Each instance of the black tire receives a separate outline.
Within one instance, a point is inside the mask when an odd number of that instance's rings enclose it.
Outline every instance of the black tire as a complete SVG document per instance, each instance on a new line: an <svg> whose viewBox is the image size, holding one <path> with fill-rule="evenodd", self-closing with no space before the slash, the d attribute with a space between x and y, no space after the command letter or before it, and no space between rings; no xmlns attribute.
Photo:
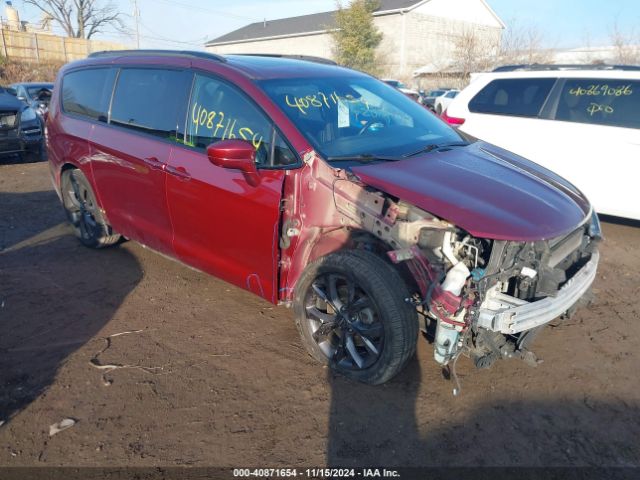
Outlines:
<svg viewBox="0 0 640 480"><path fill-rule="evenodd" d="M374 385L381 384L391 379L403 369L407 362L415 353L419 325L416 309L405 300L410 297L408 290L398 271L375 254L364 250L349 250L334 253L322 258L311 264L306 268L297 284L294 296L294 309L296 324L304 345L312 357L351 379Z"/></svg>
<svg viewBox="0 0 640 480"><path fill-rule="evenodd" d="M441 105L437 105L436 110L437 115L442 115L442 109Z"/></svg>
<svg viewBox="0 0 640 480"><path fill-rule="evenodd" d="M119 234L113 230L106 220L98 204L94 193L87 179L79 169L71 169L63 172L61 179L61 192L63 204L69 221L73 228L75 234L83 245L97 249L106 247L117 243L121 238Z"/></svg>

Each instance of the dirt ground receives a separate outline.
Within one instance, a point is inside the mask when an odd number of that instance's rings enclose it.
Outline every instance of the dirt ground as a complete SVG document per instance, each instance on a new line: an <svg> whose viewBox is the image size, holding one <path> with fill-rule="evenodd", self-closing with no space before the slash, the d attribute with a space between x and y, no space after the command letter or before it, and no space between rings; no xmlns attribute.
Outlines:
<svg viewBox="0 0 640 480"><path fill-rule="evenodd" d="M71 234L50 182L47 164L0 165L0 422L0 466L181 466L282 467L338 465L427 466L640 466L640 353L640 229L639 225L604 222L603 259L595 287L596 303L567 322L546 329L533 349L544 362L534 369L517 360L498 362L492 369L479 371L465 357L457 364L462 383L462 396L452 397L452 383L444 379L433 359L432 346L420 339L417 357L401 375L384 386L370 387L345 381L314 363L301 347L290 310L273 306L248 293L162 257L131 241L101 252L84 249ZM48 426L69 417L78 423L50 438ZM118 369L97 368L117 364Z"/></svg>

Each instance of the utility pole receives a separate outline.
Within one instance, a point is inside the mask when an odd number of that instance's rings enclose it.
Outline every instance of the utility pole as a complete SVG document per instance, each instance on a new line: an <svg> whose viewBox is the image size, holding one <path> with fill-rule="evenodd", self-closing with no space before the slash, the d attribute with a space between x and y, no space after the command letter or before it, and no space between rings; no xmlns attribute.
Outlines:
<svg viewBox="0 0 640 480"><path fill-rule="evenodd" d="M139 27L140 11L138 7L138 3L137 0L132 0L133 6L133 15L135 24L136 34L136 48L140 50L140 31Z"/></svg>

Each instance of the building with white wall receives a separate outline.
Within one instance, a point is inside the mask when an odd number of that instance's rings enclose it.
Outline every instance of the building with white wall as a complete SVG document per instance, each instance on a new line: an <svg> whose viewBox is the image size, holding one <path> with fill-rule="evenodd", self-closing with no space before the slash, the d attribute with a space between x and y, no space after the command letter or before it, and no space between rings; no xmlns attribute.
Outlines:
<svg viewBox="0 0 640 480"><path fill-rule="evenodd" d="M384 36L379 49L384 74L407 78L416 69L427 64L449 64L460 37L471 32L484 44L499 46L504 25L502 21L484 0L381 0L379 8L373 13L375 24ZM335 11L254 23L207 42L205 46L208 51L224 54L237 53L261 53L317 56L327 58L333 58L333 46L331 33L335 28Z"/></svg>

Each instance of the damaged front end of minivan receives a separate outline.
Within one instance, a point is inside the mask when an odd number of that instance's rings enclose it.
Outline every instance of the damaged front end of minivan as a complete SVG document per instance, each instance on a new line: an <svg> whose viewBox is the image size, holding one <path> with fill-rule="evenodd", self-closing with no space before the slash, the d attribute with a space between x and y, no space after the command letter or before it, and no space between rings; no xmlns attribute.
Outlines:
<svg viewBox="0 0 640 480"><path fill-rule="evenodd" d="M421 229L418 243L408 248L387 252L394 263L406 262L420 287L420 297L414 301L417 306L424 307L426 317L437 324L434 342L434 358L439 363L446 366L462 352L468 353L478 368L487 368L500 358L521 358L530 363L536 363L536 356L527 349L540 328L556 318L570 313L584 300L595 277L599 255L596 238L591 235L589 226L583 225L569 234L546 241L529 242L497 241L475 238L463 230L451 225L442 229L430 227Z"/></svg>
<svg viewBox="0 0 640 480"><path fill-rule="evenodd" d="M284 301L292 299L296 282L307 265L333 252L357 249L373 252L393 264L407 284L409 294L403 301L412 305L424 320L423 327L433 340L435 360L455 374L455 362L461 354L469 356L477 368L487 368L500 358L520 358L534 366L538 361L530 346L537 333L553 319L571 314L589 298L599 258L600 224L585 198L573 187L549 172L533 169L526 161L494 147L480 143L465 148L465 159L454 151L437 152L438 157L420 162L414 161L358 166L348 169L332 168L310 152L305 159L306 167L285 182L284 216L281 243L281 290ZM474 171L492 172L491 181L468 183ZM326 318L340 318L331 301ZM371 345L361 344L363 355ZM357 348L350 344L352 354L358 354ZM475 164L466 168L463 160Z"/></svg>

